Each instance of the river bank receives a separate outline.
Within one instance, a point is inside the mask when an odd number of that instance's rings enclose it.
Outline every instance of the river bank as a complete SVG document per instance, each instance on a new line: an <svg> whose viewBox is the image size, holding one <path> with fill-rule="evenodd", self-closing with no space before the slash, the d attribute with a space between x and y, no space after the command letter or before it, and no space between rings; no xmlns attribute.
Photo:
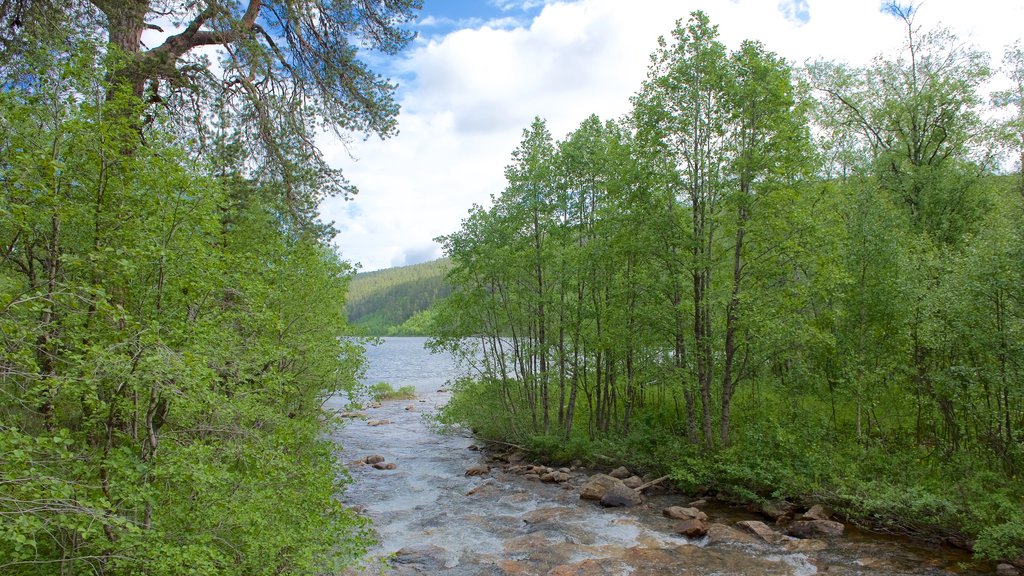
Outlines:
<svg viewBox="0 0 1024 576"><path fill-rule="evenodd" d="M737 527L737 523L764 520L759 514L721 502L709 501L700 506L712 528L707 535L690 539L675 533L676 520L663 516L664 508L691 505L693 498L660 486L644 495L642 504L628 508L607 508L579 498L582 485L598 471L569 466L565 483L545 482L522 471L531 464L506 451L479 451L477 440L467 433L437 434L423 417L448 401L446 392L421 393L417 400L385 402L368 408L330 436L344 447L338 455L350 465L353 482L345 494L344 503L359 510L372 521L379 543L369 563L371 573L465 575L649 574L758 574L939 575L992 573L992 566L971 564L967 553L926 543L862 532L849 525L842 538L765 542ZM380 456L383 461L367 464L367 456Z"/></svg>

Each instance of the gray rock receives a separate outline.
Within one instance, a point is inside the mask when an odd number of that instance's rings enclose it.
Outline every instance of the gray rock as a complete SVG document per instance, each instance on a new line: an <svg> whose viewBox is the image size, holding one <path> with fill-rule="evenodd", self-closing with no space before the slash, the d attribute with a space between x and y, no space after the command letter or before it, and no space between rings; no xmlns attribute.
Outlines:
<svg viewBox="0 0 1024 576"><path fill-rule="evenodd" d="M446 554L446 550L437 546L429 545L417 545L404 547L398 550L391 559L391 563L395 565L413 567L420 571L432 573L445 568L445 564L444 555Z"/></svg>
<svg viewBox="0 0 1024 576"><path fill-rule="evenodd" d="M996 571L997 576L1020 576L1021 572L1014 566L1010 564L1005 563L997 564Z"/></svg>
<svg viewBox="0 0 1024 576"><path fill-rule="evenodd" d="M600 501L601 505L608 507L627 507L639 505L642 501L639 493L635 490L627 487L621 483L611 487L602 497Z"/></svg>

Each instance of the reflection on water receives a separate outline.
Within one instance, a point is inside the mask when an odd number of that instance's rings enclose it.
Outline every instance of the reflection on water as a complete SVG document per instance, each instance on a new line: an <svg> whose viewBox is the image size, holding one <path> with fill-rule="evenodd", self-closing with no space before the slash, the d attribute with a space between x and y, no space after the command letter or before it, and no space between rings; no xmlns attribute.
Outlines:
<svg viewBox="0 0 1024 576"><path fill-rule="evenodd" d="M518 475L505 474L496 465L487 477L465 477L466 469L481 462L480 453L470 449L474 441L467 435L439 435L429 429L423 417L448 400L444 389L457 370L451 358L426 352L423 338L385 338L381 344L367 349L368 368L364 383L384 381L395 387L413 385L419 396L414 400L385 402L382 407L363 410L367 419L353 419L330 436L342 446L339 457L348 464L375 453L396 466L389 471L358 464L349 465L354 481L342 498L348 506L363 506L381 541L375 555L386 555L404 550L394 561L394 574L479 575L563 575L775 574L796 575L821 573L846 575L949 574L956 561L967 559L944 550L897 546L893 541L872 537L845 538L822 552L786 553L781 548L755 545L708 545L703 541L690 542L670 531L671 524L660 515L661 508L685 502L678 496L652 497L645 506L631 509L604 509L578 499L579 475L574 486L531 482ZM730 523L740 518L725 508L708 510L712 521ZM326 407L341 411L346 400L335 397ZM390 420L389 424L370 426L369 421Z"/></svg>

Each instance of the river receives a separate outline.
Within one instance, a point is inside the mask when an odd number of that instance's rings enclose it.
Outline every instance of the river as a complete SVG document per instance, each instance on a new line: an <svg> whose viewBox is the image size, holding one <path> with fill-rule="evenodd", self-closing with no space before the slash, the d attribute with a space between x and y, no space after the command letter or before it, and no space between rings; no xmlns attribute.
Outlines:
<svg viewBox="0 0 1024 576"><path fill-rule="evenodd" d="M343 496L344 505L360 508L372 521L379 543L372 556L390 559L389 564L373 563L366 573L431 574L446 576L495 575L635 575L860 575L864 576L978 574L959 567L970 558L959 551L917 544L907 540L852 531L818 551L798 544L774 545L703 538L692 541L674 534L660 511L670 505L684 505L690 500L680 495L649 496L641 507L604 509L591 502L578 500L578 486L585 476L563 485L532 481L492 463L491 472L483 477L466 477L466 470L485 461L469 434L440 435L431 430L424 418L449 399L444 387L457 371L451 358L426 352L423 338L385 338L379 346L368 347L365 383L387 382L394 387L413 385L417 392L417 399L385 402L380 407L364 409L365 419L354 419L334 431L330 437L339 444L339 457L349 464L353 480ZM726 525L757 517L735 509L714 505L704 508L712 522ZM356 462L368 455L379 455L396 468L382 471ZM326 407L344 410L345 398L331 398Z"/></svg>

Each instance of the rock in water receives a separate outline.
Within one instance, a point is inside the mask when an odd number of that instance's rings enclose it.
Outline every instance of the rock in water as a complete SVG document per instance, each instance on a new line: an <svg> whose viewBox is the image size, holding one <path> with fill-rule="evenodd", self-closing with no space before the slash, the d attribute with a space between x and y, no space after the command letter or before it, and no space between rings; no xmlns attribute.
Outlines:
<svg viewBox="0 0 1024 576"><path fill-rule="evenodd" d="M624 467L619 467L610 472L609 476L620 480L628 478L632 475L628 469Z"/></svg>
<svg viewBox="0 0 1024 576"><path fill-rule="evenodd" d="M364 456L363 461L364 463L370 465L371 465L386 461L385 460L384 456L377 454L372 455Z"/></svg>
<svg viewBox="0 0 1024 576"><path fill-rule="evenodd" d="M419 571L426 573L432 573L445 568L445 563L444 556L447 551L437 546L429 545L406 546L398 550L394 555L391 561L394 565L414 567Z"/></svg>
<svg viewBox="0 0 1024 576"><path fill-rule="evenodd" d="M844 524L829 520L800 520L792 523L788 528L789 535L801 538L830 537L837 537L842 535L844 530Z"/></svg>
<svg viewBox="0 0 1024 576"><path fill-rule="evenodd" d="M787 538L783 534L776 532L760 521L741 521L736 523L737 526L750 532L757 536L767 543L772 544L778 544Z"/></svg>
<svg viewBox="0 0 1024 576"><path fill-rule="evenodd" d="M696 538L704 536L708 531L708 527L705 522L694 518L689 518L678 523L672 528L675 532L689 538Z"/></svg>
<svg viewBox="0 0 1024 576"><path fill-rule="evenodd" d="M540 476L540 480L544 482L553 483L562 483L568 481L570 478L569 474L563 472L557 471L552 471Z"/></svg>
<svg viewBox="0 0 1024 576"><path fill-rule="evenodd" d="M397 467L395 463L378 462L372 465L372 467L378 470L393 470Z"/></svg>
<svg viewBox="0 0 1024 576"><path fill-rule="evenodd" d="M831 519L831 515L823 506L816 504L801 516L801 520L816 521L827 521Z"/></svg>
<svg viewBox="0 0 1024 576"><path fill-rule="evenodd" d="M636 489L643 485L643 480L638 476L634 475L627 478L623 479L623 484L630 488Z"/></svg>
<svg viewBox="0 0 1024 576"><path fill-rule="evenodd" d="M621 484L613 486L605 492L600 501L601 505L608 507L627 507L639 505L642 501L638 492Z"/></svg>
<svg viewBox="0 0 1024 576"><path fill-rule="evenodd" d="M490 469L486 464L480 464L471 467L466 470L465 476L469 477L476 476L483 476L489 473Z"/></svg>
<svg viewBox="0 0 1024 576"><path fill-rule="evenodd" d="M604 474L595 474L589 478L581 488L580 495L580 499L595 500L601 500L611 487L616 486L621 486L622 484L620 480Z"/></svg>
<svg viewBox="0 0 1024 576"><path fill-rule="evenodd" d="M662 513L665 516L670 518L682 520L695 519L702 521L707 521L708 517L705 513L693 507L687 507L673 506L664 509Z"/></svg>

